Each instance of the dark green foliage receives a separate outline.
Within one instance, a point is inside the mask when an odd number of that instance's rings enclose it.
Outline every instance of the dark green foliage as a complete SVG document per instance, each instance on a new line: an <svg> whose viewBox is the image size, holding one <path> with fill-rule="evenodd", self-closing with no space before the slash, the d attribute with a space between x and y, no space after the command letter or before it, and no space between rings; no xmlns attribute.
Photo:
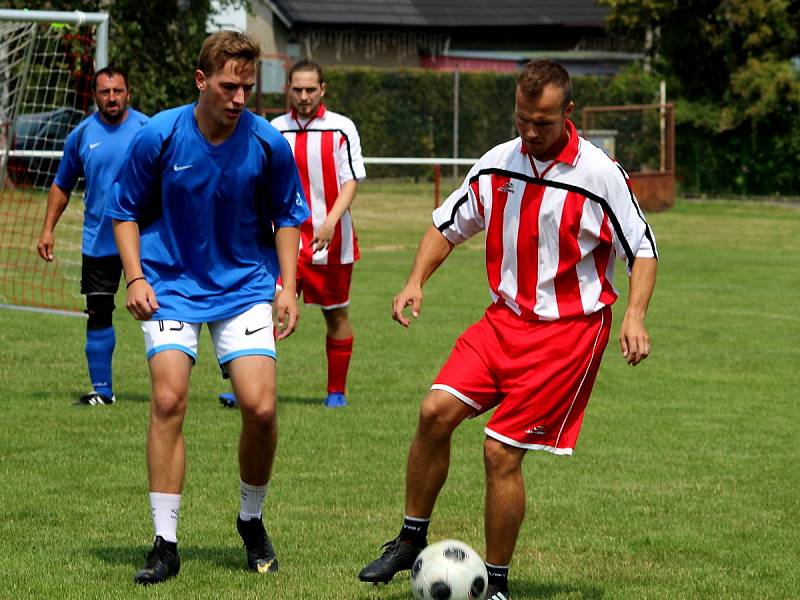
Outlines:
<svg viewBox="0 0 800 600"><path fill-rule="evenodd" d="M359 129L365 156L452 157L453 141L453 73L408 70L391 72L362 69L330 68L326 72L328 87L326 100L332 109L345 113L355 121ZM458 156L477 158L494 146L516 136L512 118L516 75L505 73L460 73L459 130ZM635 66L613 78L596 76L576 77L573 81L573 93L576 105L573 121L580 127L582 107L593 105L644 104L657 102L658 80ZM658 123L642 124L641 119L621 118L616 112L603 122L593 124L592 128L606 128L619 130L620 160L631 170L658 167ZM430 167L376 167L370 168L370 176L409 174L430 174ZM647 118L652 122L658 116L654 113Z"/></svg>
<svg viewBox="0 0 800 600"><path fill-rule="evenodd" d="M800 113L797 102L787 100L780 107L753 102L745 116L734 126L723 126L733 118L728 106L708 100L676 100L676 157L679 185L686 192L754 194L796 194L800 186ZM385 71L339 67L326 69L326 104L352 118L360 131L364 156L445 157L453 156L453 74L418 70ZM460 73L460 131L458 156L477 158L493 146L515 136L512 119L515 79L513 74L481 73ZM582 109L587 106L657 103L659 76L634 65L614 77L586 76L573 78L576 109L572 119L580 128ZM657 169L659 160L657 112L640 116L612 114L593 121L591 128L618 130L617 158L630 171ZM747 77L765 80L759 89L769 89L773 104L781 98L794 98L794 74L764 63L759 70L748 71ZM430 167L372 166L370 177L393 175L431 175ZM282 99L275 96L271 105L282 105Z"/></svg>
<svg viewBox="0 0 800 600"><path fill-rule="evenodd" d="M358 68L326 68L326 102L331 108L352 118L359 129L364 153L368 156L449 157L453 155L454 73L419 70L383 71ZM507 73L461 73L459 85L459 156L477 158L494 146L516 136L512 117L516 75ZM581 107L591 105L654 103L657 99L658 80L637 69L631 69L616 77L575 77L573 84L576 109L573 119L580 127ZM409 174L411 167L371 167L370 176ZM430 167L419 167L417 173L430 173ZM271 98L277 105L279 98Z"/></svg>
<svg viewBox="0 0 800 600"><path fill-rule="evenodd" d="M743 194L797 194L800 184L800 146L797 135L800 128L800 70L796 59L800 54L800 3L796 0L694 0L688 3L669 0L601 0L612 9L609 24L614 31L644 40L647 30L652 34L651 53L655 70L667 80L671 97L681 98L677 115L678 163L683 189L695 192L731 192Z"/></svg>
<svg viewBox="0 0 800 600"><path fill-rule="evenodd" d="M685 192L798 195L800 183L800 70L792 58L800 55L800 3L796 0L696 0L687 3L670 0L604 0L612 9L610 25L630 39L644 40L646 30L653 32L652 74L635 66L614 77L575 77L574 82L576 109L573 120L580 126L582 107L593 105L656 103L659 79L666 78L669 99L676 102L676 155L679 184ZM90 11L107 10L111 13L110 60L129 70L135 107L148 114L196 99L192 76L210 8L210 0L114 0L54 0L39 3L11 0L8 7ZM453 74L418 70L381 71L362 68L326 67L328 106L351 117L359 128L364 156L448 157L453 155ZM458 156L479 157L491 147L514 137L512 114L515 74L461 73L460 86ZM619 159L630 170L653 168L658 159L651 121L608 121L628 146L618 145ZM430 176L430 167L371 166L370 177L402 175ZM285 107L284 98L274 94L264 97L264 106Z"/></svg>

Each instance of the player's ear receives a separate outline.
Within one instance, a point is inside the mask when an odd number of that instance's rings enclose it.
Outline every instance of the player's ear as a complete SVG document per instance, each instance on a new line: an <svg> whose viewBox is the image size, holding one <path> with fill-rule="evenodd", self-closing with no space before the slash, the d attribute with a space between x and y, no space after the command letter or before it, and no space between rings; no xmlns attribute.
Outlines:
<svg viewBox="0 0 800 600"><path fill-rule="evenodd" d="M198 69L195 72L195 82L197 89L201 92L205 91L207 87L207 80L206 76L202 70Z"/></svg>
<svg viewBox="0 0 800 600"><path fill-rule="evenodd" d="M565 112L564 113L566 118L569 118L572 114L574 110L575 106L573 101L571 100L567 105L565 108Z"/></svg>
<svg viewBox="0 0 800 600"><path fill-rule="evenodd" d="M323 82L320 86L320 91L321 89L320 96L321 98L324 97L326 89L326 83Z"/></svg>

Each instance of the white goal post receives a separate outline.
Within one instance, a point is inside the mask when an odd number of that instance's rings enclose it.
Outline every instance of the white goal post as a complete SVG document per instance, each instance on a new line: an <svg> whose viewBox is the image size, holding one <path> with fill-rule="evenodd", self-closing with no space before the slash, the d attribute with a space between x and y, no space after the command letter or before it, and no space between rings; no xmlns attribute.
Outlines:
<svg viewBox="0 0 800 600"><path fill-rule="evenodd" d="M108 63L109 13L73 11L52 11L0 9L0 84L0 189L4 182L8 159L22 152L9 147L20 105L29 79L31 54L34 50L37 32L35 24L60 24L77 26L92 25L96 26L95 35L94 69L104 68ZM61 158L41 150L29 150L31 158ZM21 53L17 47L21 42L24 48Z"/></svg>
<svg viewBox="0 0 800 600"><path fill-rule="evenodd" d="M100 12L19 10L5 9L0 9L0 21L36 22L41 23L61 23L79 26L86 24L97 26L95 56L95 69L100 69L108 65L108 50L109 14Z"/></svg>

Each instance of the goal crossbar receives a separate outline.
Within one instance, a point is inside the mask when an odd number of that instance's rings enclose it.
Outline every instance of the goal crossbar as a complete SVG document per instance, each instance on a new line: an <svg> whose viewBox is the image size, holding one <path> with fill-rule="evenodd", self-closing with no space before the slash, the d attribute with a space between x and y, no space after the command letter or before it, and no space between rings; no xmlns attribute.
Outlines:
<svg viewBox="0 0 800 600"><path fill-rule="evenodd" d="M79 26L88 24L97 26L97 38L95 50L95 68L100 69L108 66L108 50L109 14L102 12L60 11L0 9L0 21L16 21L50 23L64 23Z"/></svg>

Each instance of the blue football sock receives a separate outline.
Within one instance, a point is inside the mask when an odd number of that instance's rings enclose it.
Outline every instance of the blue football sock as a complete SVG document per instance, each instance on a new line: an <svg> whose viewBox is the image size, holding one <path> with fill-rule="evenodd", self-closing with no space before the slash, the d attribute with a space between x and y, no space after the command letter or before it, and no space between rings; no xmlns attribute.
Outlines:
<svg viewBox="0 0 800 600"><path fill-rule="evenodd" d="M101 330L87 330L87 337L85 349L90 377L94 391L104 396L111 397L113 393L112 374L112 357L116 342L114 327L109 327Z"/></svg>

